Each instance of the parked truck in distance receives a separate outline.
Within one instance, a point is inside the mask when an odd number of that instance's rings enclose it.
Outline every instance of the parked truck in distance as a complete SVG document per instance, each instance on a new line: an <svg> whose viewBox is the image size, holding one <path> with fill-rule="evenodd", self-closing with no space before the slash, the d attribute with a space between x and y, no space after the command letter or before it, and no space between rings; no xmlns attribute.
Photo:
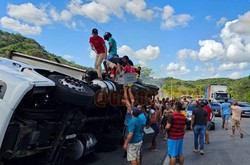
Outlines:
<svg viewBox="0 0 250 165"><path fill-rule="evenodd" d="M210 85L206 87L205 88L205 99L213 101L217 101L221 103L225 101L225 99L228 99L227 86L225 85Z"/></svg>

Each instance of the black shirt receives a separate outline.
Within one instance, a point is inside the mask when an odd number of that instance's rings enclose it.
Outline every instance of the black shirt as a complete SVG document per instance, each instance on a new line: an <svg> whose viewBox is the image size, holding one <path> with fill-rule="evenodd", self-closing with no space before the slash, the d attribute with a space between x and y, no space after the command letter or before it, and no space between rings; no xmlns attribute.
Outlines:
<svg viewBox="0 0 250 165"><path fill-rule="evenodd" d="M115 64L119 64L123 66L124 66L127 64L123 62L122 59L123 58L119 58L115 57L114 59L114 57L109 60L110 61ZM133 63L129 58L127 62L130 66L133 66Z"/></svg>
<svg viewBox="0 0 250 165"><path fill-rule="evenodd" d="M202 108L197 108L193 110L192 115L196 116L195 117L194 120L194 125L206 125L207 123L207 114L206 110L205 110Z"/></svg>

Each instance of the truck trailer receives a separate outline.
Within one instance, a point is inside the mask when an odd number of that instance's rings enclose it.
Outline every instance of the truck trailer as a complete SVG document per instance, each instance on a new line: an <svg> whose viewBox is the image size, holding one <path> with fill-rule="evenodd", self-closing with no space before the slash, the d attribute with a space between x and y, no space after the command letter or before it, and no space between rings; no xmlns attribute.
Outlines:
<svg viewBox="0 0 250 165"><path fill-rule="evenodd" d="M213 101L216 101L221 103L225 101L225 99L228 99L227 86L225 85L210 85L206 87L205 88L205 99Z"/></svg>
<svg viewBox="0 0 250 165"><path fill-rule="evenodd" d="M87 70L83 70L62 64L31 56L11 51L10 58L4 58L0 57L0 164L16 165L19 164L44 164L62 164L73 164L71 162L96 151L114 151L119 147L123 137L122 133L126 112L126 108L121 101L123 94L123 86L115 82L108 78L102 80L98 79L96 71ZM157 95L159 88L153 85L136 82L132 87L137 103L142 104L148 104L148 99Z"/></svg>

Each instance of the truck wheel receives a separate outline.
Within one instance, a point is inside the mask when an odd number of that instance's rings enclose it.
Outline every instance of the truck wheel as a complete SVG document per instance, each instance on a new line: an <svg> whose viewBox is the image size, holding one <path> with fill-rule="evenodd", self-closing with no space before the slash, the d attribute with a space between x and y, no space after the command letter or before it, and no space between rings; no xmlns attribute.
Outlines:
<svg viewBox="0 0 250 165"><path fill-rule="evenodd" d="M66 103L73 104L81 106L88 105L93 101L94 92L85 84L80 80L68 76L60 75L49 75L48 78L55 82L56 85L54 89L54 96L59 100Z"/></svg>

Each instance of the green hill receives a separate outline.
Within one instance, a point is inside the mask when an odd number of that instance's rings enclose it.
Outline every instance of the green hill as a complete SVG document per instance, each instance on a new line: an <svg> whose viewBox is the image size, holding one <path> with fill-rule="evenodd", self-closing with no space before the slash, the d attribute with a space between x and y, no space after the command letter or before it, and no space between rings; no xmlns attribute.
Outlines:
<svg viewBox="0 0 250 165"><path fill-rule="evenodd" d="M232 98L237 100L250 102L250 77L246 77L238 79L220 78L200 79L201 80L191 81L185 81L177 79L171 78L169 78L171 77L163 79L163 81L162 92L167 95L170 96L172 92L172 97L176 97L177 98L181 96L182 95L190 95L194 97L194 98L200 95L204 96L205 92L205 87L209 85L216 84L223 84L228 86L228 92Z"/></svg>
<svg viewBox="0 0 250 165"><path fill-rule="evenodd" d="M204 95L204 90L206 86L213 84L224 84L228 85L228 91L231 96L235 99L243 101L247 101L250 102L250 77L246 77L234 80L235 79L223 78L218 78L202 79L194 81L184 81L179 79L175 79L171 77L164 78L158 79L153 79L150 75L153 69L144 67L146 68L142 68L141 78L142 78L144 82L157 85L161 88L163 93L170 96L171 92L173 97L179 97L182 95L192 95L194 98L198 95ZM0 30L0 56L7 57L10 51L14 51L46 59L53 61L57 61L54 59L58 59L61 63L65 64L79 68L87 68L85 67L68 61L59 56L57 56L46 51L43 46L42 46L34 40L23 36L19 34L15 34L6 32Z"/></svg>
<svg viewBox="0 0 250 165"><path fill-rule="evenodd" d="M70 62L66 60L59 56L57 56L53 54L46 51L43 46L42 46L34 40L29 38L27 38L19 34L16 34L5 32L1 30L0 31L0 56L7 57L10 51L13 51L25 54L42 58L56 62L55 58L56 59L57 59L61 62L59 63L65 64L79 68L87 68L80 65L73 63L75 62Z"/></svg>

